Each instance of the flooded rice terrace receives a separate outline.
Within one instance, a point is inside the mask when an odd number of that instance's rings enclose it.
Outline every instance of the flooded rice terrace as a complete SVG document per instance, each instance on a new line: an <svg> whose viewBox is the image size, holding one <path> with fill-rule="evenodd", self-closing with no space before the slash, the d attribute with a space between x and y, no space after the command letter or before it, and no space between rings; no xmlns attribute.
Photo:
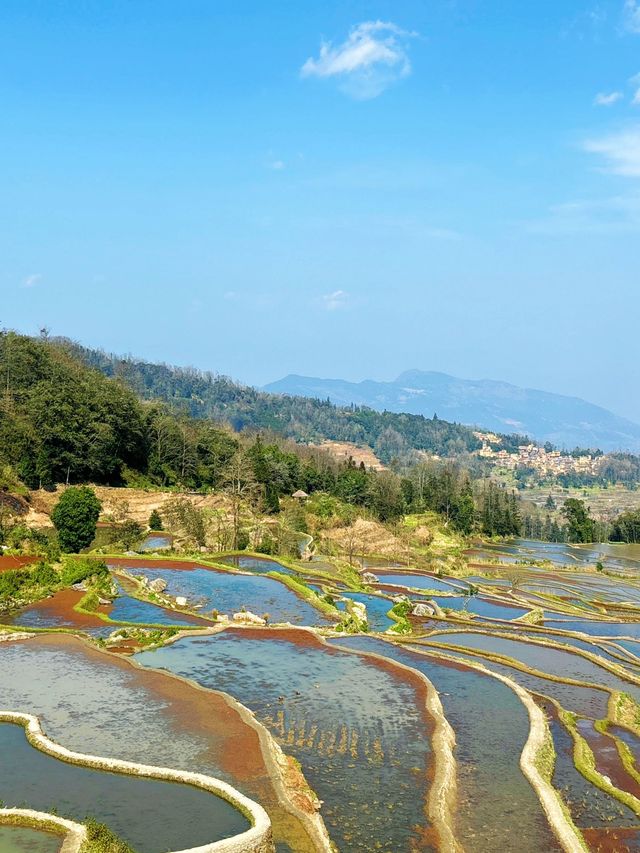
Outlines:
<svg viewBox="0 0 640 853"><path fill-rule="evenodd" d="M167 850L180 850L200 846L241 833L250 827L248 820L228 802L205 791L190 786L92 769L61 761L40 751L29 744L22 726L0 722L0 798L5 808L16 807L28 802L30 808L81 821L90 816L101 822L107 821L112 829L139 853L163 853Z"/></svg>
<svg viewBox="0 0 640 853"><path fill-rule="evenodd" d="M520 754L529 733L529 721L526 709L511 689L498 680L468 668L432 658L386 642L366 637L351 637L331 640L332 645L362 651L374 652L422 672L439 692L446 717L456 733L456 747L454 753L457 763L458 800L456 826L458 836L465 849L488 853L495 850L510 849L513 842L513 821L519 825L518 849L530 852L559 849L549 828L535 793L523 775L519 765Z"/></svg>
<svg viewBox="0 0 640 853"><path fill-rule="evenodd" d="M30 640L0 643L0 694L2 707L37 714L48 737L70 749L115 758L204 773L227 782L264 806L273 822L275 839L294 850L311 851L315 849L303 825L281 804L274 779L264 757L259 736L230 702L218 694L201 691L175 679L135 667L130 661L96 650L73 636L44 635Z"/></svg>
<svg viewBox="0 0 640 853"><path fill-rule="evenodd" d="M21 827L0 826L0 853L59 853L62 843L62 838L52 833Z"/></svg>
<svg viewBox="0 0 640 853"><path fill-rule="evenodd" d="M426 710L425 688L419 678L409 676L402 670L358 655L325 646L311 634L303 631L271 632L232 629L213 637L189 638L156 651L137 654L139 664L164 668L209 687L226 691L250 708L275 736L282 747L300 761L306 777L323 802L323 817L340 851L367 851L375 838L380 850L432 849L425 810L428 785L434 759L429 738L434 724Z"/></svg>
<svg viewBox="0 0 640 853"><path fill-rule="evenodd" d="M244 609L260 616L268 612L270 623L289 622L299 625L329 625L333 623L319 611L278 580L254 575L229 573L186 563L165 567L156 567L152 563L144 564L140 561L129 565L123 560L118 565L127 569L136 576L144 576L150 581L161 579L167 584L166 591L169 596L184 596L191 606L198 606L203 613L213 610L226 614L232 614Z"/></svg>
<svg viewBox="0 0 640 853"><path fill-rule="evenodd" d="M365 559L366 582L352 588L327 557L311 561L297 570L266 557L233 554L218 559L229 571L176 560L127 557L113 560L113 567L150 581L163 579L169 600L184 596L192 614L158 606L124 577L117 598L100 613L85 614L74 608L82 594L68 591L11 615L14 626L80 630L101 642L120 624L207 628L205 635L184 637L154 650L139 650L130 662L91 647L89 641L56 634L0 645L0 706L40 714L48 735L71 748L156 764L201 770L229 782L265 806L273 824L277 851L309 853L323 848L309 803L306 817L293 806L309 785L321 801L319 815L339 851L434 851L442 849L430 798L437 780L447 779L456 786L451 815L453 831L463 850L482 853L499 850L533 853L563 849L534 784L523 771L522 758L534 718L516 687L538 707L552 757L545 772L562 806L593 853L633 850L640 833L640 584L633 571L637 554L600 545L588 548L518 540L483 544L469 552L470 565L462 577L448 577L379 559ZM43 808L95 810L140 853L153 853L172 806L143 786L137 798L164 813L144 839L136 837L133 797L120 804L117 785L108 800L101 792L102 780L60 783L49 758L20 743L21 729L0 725L5 762L37 763L38 783L12 794ZM336 622L311 603L329 592L343 614L352 602L365 606L368 634L335 636ZM304 778L295 794L285 792L263 750L269 735L300 764ZM0 850L57 852L61 840L40 831L0 828ZM215 622L216 614L241 617L244 610L294 627L258 628ZM433 707L433 688L454 736L452 767L443 762L442 723ZM295 589L308 578L306 595L267 575L273 571L293 577ZM225 803L215 827L243 818ZM437 604L441 616L412 615L415 605ZM625 577L596 571L595 562L604 559ZM190 831L200 832L196 804ZM246 720L235 699L256 715Z"/></svg>

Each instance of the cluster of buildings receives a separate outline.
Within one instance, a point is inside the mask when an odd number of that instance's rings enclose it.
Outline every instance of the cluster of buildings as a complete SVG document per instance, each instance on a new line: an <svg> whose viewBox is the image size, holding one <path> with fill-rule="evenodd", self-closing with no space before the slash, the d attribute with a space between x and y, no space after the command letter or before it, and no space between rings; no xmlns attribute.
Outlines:
<svg viewBox="0 0 640 853"><path fill-rule="evenodd" d="M494 445L499 445L501 442L499 437L492 433L475 432L476 437L482 441L482 447L477 453L480 457L488 459L498 467L510 470L514 470L518 468L529 468L544 476L554 476L571 473L586 474L597 474L597 458L590 455L577 456L565 455L556 450L547 451L544 447L531 444L518 447L517 452L509 452L504 449L494 449Z"/></svg>

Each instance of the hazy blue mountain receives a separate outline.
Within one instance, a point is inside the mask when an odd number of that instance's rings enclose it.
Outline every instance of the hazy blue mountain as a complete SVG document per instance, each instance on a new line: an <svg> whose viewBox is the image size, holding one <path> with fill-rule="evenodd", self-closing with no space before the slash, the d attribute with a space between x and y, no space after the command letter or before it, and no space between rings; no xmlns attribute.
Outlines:
<svg viewBox="0 0 640 853"><path fill-rule="evenodd" d="M367 406L376 410L420 414L430 417L435 413L444 419L503 433L524 433L541 442L549 441L560 448L597 447L605 451L624 450L640 452L640 426L603 408L578 398L518 387L505 382L489 380L465 380L436 372L411 370L401 374L394 382L365 381L356 383L335 379L324 379L291 375L264 387L267 392L324 399L343 405L353 404Z"/></svg>

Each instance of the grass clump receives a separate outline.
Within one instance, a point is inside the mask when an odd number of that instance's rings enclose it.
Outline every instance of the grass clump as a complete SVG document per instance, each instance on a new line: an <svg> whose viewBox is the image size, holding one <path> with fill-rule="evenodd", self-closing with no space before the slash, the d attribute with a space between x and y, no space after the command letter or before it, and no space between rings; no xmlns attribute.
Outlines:
<svg viewBox="0 0 640 853"><path fill-rule="evenodd" d="M88 819L85 824L87 831L87 839L81 849L81 853L136 853L136 851L114 833L105 825L93 819Z"/></svg>
<svg viewBox="0 0 640 853"><path fill-rule="evenodd" d="M404 600L396 603L389 611L388 615L395 620L395 624L389 629L392 633L403 635L412 633L412 628L408 618L413 606L410 601Z"/></svg>
<svg viewBox="0 0 640 853"><path fill-rule="evenodd" d="M60 581L63 586L70 586L87 580L95 576L97 578L104 577L108 577L108 569L105 563L90 559L82 559L67 560L60 574Z"/></svg>

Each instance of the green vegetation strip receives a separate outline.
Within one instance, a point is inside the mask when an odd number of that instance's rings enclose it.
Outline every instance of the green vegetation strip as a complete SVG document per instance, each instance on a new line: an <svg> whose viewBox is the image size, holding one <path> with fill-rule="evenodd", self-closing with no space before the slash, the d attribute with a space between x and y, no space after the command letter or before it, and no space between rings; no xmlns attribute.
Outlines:
<svg viewBox="0 0 640 853"><path fill-rule="evenodd" d="M594 725L597 731L609 737L613 740L625 770L634 780L640 783L640 773L637 768L635 756L627 744L609 731L609 727L610 723L608 719L596 721Z"/></svg>
<svg viewBox="0 0 640 853"><path fill-rule="evenodd" d="M614 786L609 779L597 770L594 753L585 739L577 729L577 716L561 707L557 702L555 702L561 721L570 734L574 743L573 758L576 769L592 784L624 804L640 817L640 800L633 795Z"/></svg>

